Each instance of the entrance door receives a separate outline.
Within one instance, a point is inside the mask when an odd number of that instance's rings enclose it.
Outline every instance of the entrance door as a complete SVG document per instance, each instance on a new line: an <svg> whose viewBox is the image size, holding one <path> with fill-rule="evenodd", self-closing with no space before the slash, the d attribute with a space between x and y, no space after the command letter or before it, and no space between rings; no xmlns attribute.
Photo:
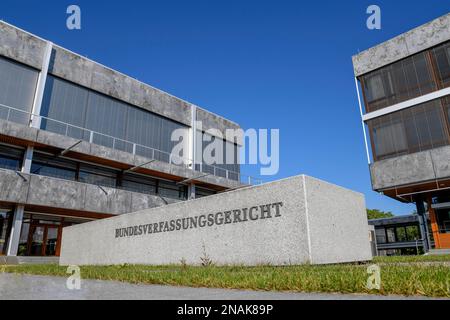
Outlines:
<svg viewBox="0 0 450 320"><path fill-rule="evenodd" d="M60 233L59 230L60 226L47 225L39 224L32 224L30 231L28 243L28 256L56 256L57 252L58 242Z"/></svg>

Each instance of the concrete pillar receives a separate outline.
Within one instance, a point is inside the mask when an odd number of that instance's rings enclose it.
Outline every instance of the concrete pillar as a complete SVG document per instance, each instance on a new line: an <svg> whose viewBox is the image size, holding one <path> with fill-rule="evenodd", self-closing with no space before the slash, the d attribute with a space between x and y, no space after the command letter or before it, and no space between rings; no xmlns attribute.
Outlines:
<svg viewBox="0 0 450 320"><path fill-rule="evenodd" d="M196 198L196 188L195 184L191 183L188 187L188 200L192 200Z"/></svg>
<svg viewBox="0 0 450 320"><path fill-rule="evenodd" d="M18 205L15 210L13 218L13 222L11 231L10 236L8 242L7 256L17 256L20 238L20 236L22 225L24 213L24 206L22 205Z"/></svg>
<svg viewBox="0 0 450 320"><path fill-rule="evenodd" d="M41 125L41 120L40 116L45 87L51 58L53 46L52 42L47 42L47 44L42 66L38 77L38 81L35 93L33 105L31 121L30 126L39 129Z"/></svg>
<svg viewBox="0 0 450 320"><path fill-rule="evenodd" d="M189 158L191 159L192 163L192 170L195 170L196 164L196 153L197 145L196 141L197 125L197 108L195 105L191 105L191 127L190 131L189 148ZM196 198L195 191L195 184L191 183L188 187L188 200L191 200Z"/></svg>

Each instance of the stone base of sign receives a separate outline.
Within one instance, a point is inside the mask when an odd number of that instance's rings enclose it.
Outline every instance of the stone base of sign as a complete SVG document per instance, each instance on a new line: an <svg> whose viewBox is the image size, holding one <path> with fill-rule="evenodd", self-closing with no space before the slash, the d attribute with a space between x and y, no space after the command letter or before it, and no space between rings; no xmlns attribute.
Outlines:
<svg viewBox="0 0 450 320"><path fill-rule="evenodd" d="M60 265L107 265L126 264L163 265L184 263L195 265L210 262L217 265L269 265L324 264L372 260L364 195L306 176L302 175L258 186L250 187L198 199L122 215L107 219L64 228L60 261Z"/></svg>

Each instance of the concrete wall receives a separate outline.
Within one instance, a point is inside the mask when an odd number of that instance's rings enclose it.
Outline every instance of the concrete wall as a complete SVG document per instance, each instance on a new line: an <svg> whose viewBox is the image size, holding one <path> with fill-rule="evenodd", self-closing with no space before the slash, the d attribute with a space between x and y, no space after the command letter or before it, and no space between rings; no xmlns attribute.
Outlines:
<svg viewBox="0 0 450 320"><path fill-rule="evenodd" d="M202 257L207 257L214 263L221 265L256 265L261 264L284 265L310 263L331 263L370 260L372 256L367 231L367 221L363 195L305 176L299 176L259 186L237 190L226 193L149 210L145 210L112 218L71 227L64 228L60 264L65 265L106 265L127 263L156 265L167 264L179 264L183 258L189 264L200 264ZM161 222L204 215L214 215L219 212L235 214L234 210L240 210L275 203L282 203L278 217L272 205L271 218L244 221L240 222L231 215L228 223L169 232L144 233L126 237L116 237L116 229L138 226L153 226Z"/></svg>
<svg viewBox="0 0 450 320"><path fill-rule="evenodd" d="M6 202L27 205L35 205L81 211L85 211L98 213L119 214L165 205L164 200L157 196L143 194L105 187L99 188L98 186L37 175L23 174L19 174L13 171L0 169L0 202ZM176 200L165 199L172 203Z"/></svg>
<svg viewBox="0 0 450 320"><path fill-rule="evenodd" d="M385 42L362 52L360 54L353 56L353 63L355 76L359 76L402 59L414 54L432 47L444 42L450 40L450 13L445 15Z"/></svg>
<svg viewBox="0 0 450 320"><path fill-rule="evenodd" d="M450 146L438 148L385 160L374 162L370 167L373 189L379 191L389 188L432 181L439 179L450 178Z"/></svg>

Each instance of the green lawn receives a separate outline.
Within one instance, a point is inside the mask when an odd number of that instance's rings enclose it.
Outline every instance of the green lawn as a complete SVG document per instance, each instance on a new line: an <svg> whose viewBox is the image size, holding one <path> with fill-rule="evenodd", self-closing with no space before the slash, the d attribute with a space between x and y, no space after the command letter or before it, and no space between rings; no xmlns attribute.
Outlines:
<svg viewBox="0 0 450 320"><path fill-rule="evenodd" d="M124 265L120 266L90 266L81 268L81 276L85 279L115 280L133 283L155 284L196 287L227 288L272 291L318 292L339 293L353 293L410 295L417 295L433 297L450 297L450 265L445 262L450 262L450 256L437 256L433 257L394 257L376 258L374 263L379 263L381 268L381 290L370 290L365 287L368 279L367 268L370 264L347 264L315 266L311 265L276 267L269 266L249 267L216 267L162 266L158 267L152 266ZM67 276L66 268L53 265L25 265L0 267L0 271L14 273Z"/></svg>

